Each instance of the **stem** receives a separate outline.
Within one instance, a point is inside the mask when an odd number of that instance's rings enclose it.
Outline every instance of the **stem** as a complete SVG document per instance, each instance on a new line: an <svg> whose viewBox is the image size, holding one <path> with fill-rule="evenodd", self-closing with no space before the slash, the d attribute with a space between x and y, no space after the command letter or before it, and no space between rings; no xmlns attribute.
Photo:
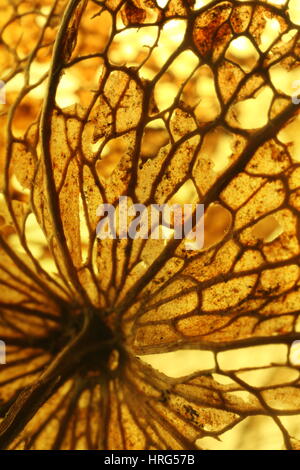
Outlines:
<svg viewBox="0 0 300 470"><path fill-rule="evenodd" d="M86 303L90 304L89 299L78 278L78 274L73 263L67 244L60 212L59 196L55 185L50 148L52 117L52 113L55 106L55 97L60 78L61 72L64 67L66 52L70 46L70 40L75 39L69 33L70 22L74 14L76 9L82 0L70 0L63 17L54 46L53 56L49 73L49 82L41 117L40 133L42 156L44 165L48 206L53 225L53 229L68 276L80 298ZM87 2L83 1L82 10ZM72 35L77 33L72 30Z"/></svg>

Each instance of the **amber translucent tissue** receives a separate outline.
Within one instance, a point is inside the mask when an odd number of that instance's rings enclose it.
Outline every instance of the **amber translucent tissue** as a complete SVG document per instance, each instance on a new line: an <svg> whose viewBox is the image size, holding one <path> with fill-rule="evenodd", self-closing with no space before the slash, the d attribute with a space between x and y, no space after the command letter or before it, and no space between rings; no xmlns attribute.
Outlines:
<svg viewBox="0 0 300 470"><path fill-rule="evenodd" d="M0 0L0 77L4 83L5 103L0 105L0 339L6 344L6 364L0 364L0 449L300 449L300 282L299 278L300 206L300 122L295 81L300 80L300 20L298 0L105 0ZM202 250L187 250L184 240L168 239L98 239L96 233L98 204L117 204L120 195L127 195L130 204L204 203L205 242Z"/></svg>

